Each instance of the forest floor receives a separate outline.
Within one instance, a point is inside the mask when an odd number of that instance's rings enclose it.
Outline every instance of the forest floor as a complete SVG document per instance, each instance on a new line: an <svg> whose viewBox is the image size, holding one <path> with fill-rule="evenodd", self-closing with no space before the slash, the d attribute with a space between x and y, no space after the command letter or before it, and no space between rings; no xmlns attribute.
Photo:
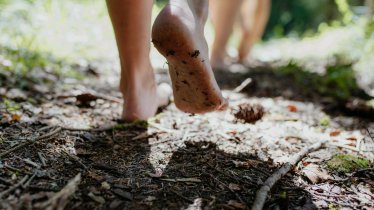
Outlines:
<svg viewBox="0 0 374 210"><path fill-rule="evenodd" d="M127 124L119 121L122 105L120 93L103 79L98 69L91 66L86 69L83 81L67 78L59 81L54 75L43 71L38 72L38 77L56 81L48 84L27 83L23 90L5 86L1 87L2 107L0 111L0 209L59 209L64 206L68 209L250 209L257 191L266 179L300 150L320 141L325 142L322 148L308 154L274 186L267 198L265 209L374 209L374 170L373 165L374 155L374 126L372 110L350 108L358 99L344 103L332 97L324 96L297 85L291 77L274 72L270 66L261 64L237 72L225 71L216 72L216 77L230 103L229 111L202 115L191 115L178 111L172 103L155 117L146 122ZM168 75L163 69L157 72L158 82L169 82ZM239 104L248 104L253 107L263 107L264 111L254 110L242 110ZM247 123L237 118L239 110L243 116L255 118L253 123ZM11 75L3 74L0 78L4 83Z"/></svg>

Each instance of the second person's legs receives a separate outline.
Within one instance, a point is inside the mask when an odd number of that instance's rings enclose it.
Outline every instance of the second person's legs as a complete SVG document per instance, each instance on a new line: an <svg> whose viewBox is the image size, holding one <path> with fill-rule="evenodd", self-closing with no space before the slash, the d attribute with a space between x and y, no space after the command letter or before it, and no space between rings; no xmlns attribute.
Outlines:
<svg viewBox="0 0 374 210"><path fill-rule="evenodd" d="M262 36L264 31L270 14L270 10L271 2L270 0L245 0L245 1L241 10L240 15L241 28L242 36L239 44L238 51L238 58L240 63L245 63L254 45Z"/></svg>
<svg viewBox="0 0 374 210"><path fill-rule="evenodd" d="M214 27L215 32L215 36L211 54L211 61L213 68L220 69L226 69L228 64L224 61L227 57L226 48L230 37L233 31L233 27L236 19L237 19L239 14L240 8L244 0L210 0L210 6L212 22Z"/></svg>

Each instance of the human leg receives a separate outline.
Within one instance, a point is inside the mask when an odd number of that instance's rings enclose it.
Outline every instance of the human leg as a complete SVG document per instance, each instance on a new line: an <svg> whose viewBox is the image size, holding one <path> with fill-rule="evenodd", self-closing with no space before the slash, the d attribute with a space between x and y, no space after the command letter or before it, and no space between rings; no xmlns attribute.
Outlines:
<svg viewBox="0 0 374 210"><path fill-rule="evenodd" d="M211 5L210 7L212 20L215 32L215 37L214 42L212 48L211 57L211 61L213 68L224 68L228 65L224 63L227 56L226 48L230 37L233 31L233 26L238 16L243 0L210 0Z"/></svg>
<svg viewBox="0 0 374 210"><path fill-rule="evenodd" d="M260 39L264 32L270 13L271 0L245 0L242 7L240 16L242 36L241 34L241 40L238 48L238 52L239 62L244 63L246 59L247 59L249 55L251 50L256 42Z"/></svg>
<svg viewBox="0 0 374 210"><path fill-rule="evenodd" d="M147 119L155 114L158 106L166 102L166 96L161 96L157 92L157 87L149 56L150 50L150 43L151 15L153 0L107 0L107 6L110 15L116 38L121 64L121 71L120 90L124 97L124 102L122 118L130 121Z"/></svg>
<svg viewBox="0 0 374 210"><path fill-rule="evenodd" d="M152 29L152 41L160 53L165 56L168 62L170 74L172 80L175 103L177 107L183 111L191 113L203 113L218 110L226 109L227 105L227 101L222 96L213 74L208 55L208 47L204 35L204 26L207 18L208 8L208 0L170 0L169 4L163 9L157 18Z"/></svg>

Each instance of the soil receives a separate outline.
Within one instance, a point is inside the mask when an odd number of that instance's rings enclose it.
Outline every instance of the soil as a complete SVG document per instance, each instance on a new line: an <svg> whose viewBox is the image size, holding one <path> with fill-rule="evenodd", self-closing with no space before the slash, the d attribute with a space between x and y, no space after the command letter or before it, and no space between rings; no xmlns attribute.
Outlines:
<svg viewBox="0 0 374 210"><path fill-rule="evenodd" d="M32 89L22 91L28 97L17 100L21 108L12 114L2 110L3 119L0 125L0 154L26 141L30 141L59 127L64 128L54 136L40 140L0 158L0 209L37 209L64 188L79 173L82 177L76 189L57 203L49 205L51 210L66 205L65 209L250 209L257 191L268 177L294 154L320 140L327 139L329 143L320 150L310 154L276 184L267 198L265 209L327 209L336 206L351 209L374 209L373 184L373 141L368 133L374 131L374 122L367 117L349 115L334 99L305 91L285 76L277 74L265 67L256 67L240 73L216 72L217 79L230 101L230 111L203 115L192 115L179 112L172 103L147 123L121 124L119 120L121 108L121 97L117 90L94 78L65 85L61 82L42 93ZM325 162L337 153L357 155L371 160L370 168L347 174L326 171ZM256 122L248 123L236 119L233 113L242 103L260 105L266 111ZM253 81L239 93L232 91L249 77ZM318 174L310 176L304 169L309 165L318 165ZM169 81L165 71L159 71L157 77L160 82ZM26 175L28 181L16 186ZM35 97L36 101L30 102L29 97ZM1 194L15 186L14 190ZM320 123L327 118L329 123ZM323 177L319 172L326 172Z"/></svg>

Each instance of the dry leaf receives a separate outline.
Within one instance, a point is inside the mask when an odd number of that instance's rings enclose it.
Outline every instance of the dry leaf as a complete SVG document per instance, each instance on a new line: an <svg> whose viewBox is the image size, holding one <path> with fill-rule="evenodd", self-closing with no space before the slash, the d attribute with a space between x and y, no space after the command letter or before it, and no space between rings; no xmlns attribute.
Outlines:
<svg viewBox="0 0 374 210"><path fill-rule="evenodd" d="M228 203L228 205L238 209L246 209L246 204L238 202L239 201L234 200L230 200Z"/></svg>
<svg viewBox="0 0 374 210"><path fill-rule="evenodd" d="M293 112L297 112L298 110L296 106L294 105L289 105L287 106L288 110L288 111Z"/></svg>
<svg viewBox="0 0 374 210"><path fill-rule="evenodd" d="M101 183L101 187L104 189L109 190L111 188L109 183L105 181Z"/></svg>
<svg viewBox="0 0 374 210"><path fill-rule="evenodd" d="M357 141L357 138L353 137L349 137L347 138L346 139L346 140L353 141Z"/></svg>
<svg viewBox="0 0 374 210"><path fill-rule="evenodd" d="M230 183L229 186L230 189L234 191L238 191L241 190L239 185L232 183Z"/></svg>
<svg viewBox="0 0 374 210"><path fill-rule="evenodd" d="M91 191L88 195L88 197L89 197L93 200L98 203L103 204L105 203L105 199L103 197L94 195Z"/></svg>
<svg viewBox="0 0 374 210"><path fill-rule="evenodd" d="M20 122L20 121L22 117L22 115L14 114L13 113L11 117L13 122Z"/></svg>
<svg viewBox="0 0 374 210"><path fill-rule="evenodd" d="M302 173L314 184L324 180L332 179L332 178L325 169L322 169L319 165L311 163L304 168L302 169Z"/></svg>
<svg viewBox="0 0 374 210"><path fill-rule="evenodd" d="M330 136L333 137L337 136L341 134L341 131L334 131L330 133Z"/></svg>

